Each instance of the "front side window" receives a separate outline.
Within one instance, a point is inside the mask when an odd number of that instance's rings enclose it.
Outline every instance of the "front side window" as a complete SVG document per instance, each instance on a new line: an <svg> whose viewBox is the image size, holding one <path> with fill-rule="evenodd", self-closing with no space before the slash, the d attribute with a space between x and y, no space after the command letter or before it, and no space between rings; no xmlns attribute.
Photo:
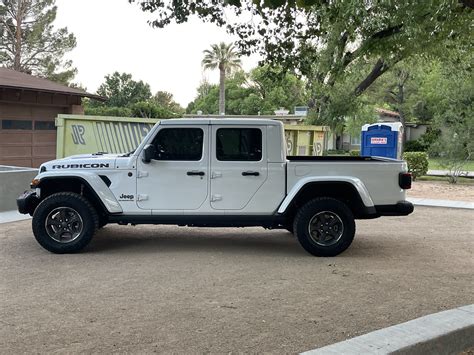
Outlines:
<svg viewBox="0 0 474 355"><path fill-rule="evenodd" d="M262 158L262 132L260 129L250 128L221 128L217 130L216 145L216 156L219 161L260 161Z"/></svg>
<svg viewBox="0 0 474 355"><path fill-rule="evenodd" d="M198 128L164 128L159 131L153 142L156 151L155 156L155 160L187 161L198 161L202 159L203 139L204 134L202 129Z"/></svg>

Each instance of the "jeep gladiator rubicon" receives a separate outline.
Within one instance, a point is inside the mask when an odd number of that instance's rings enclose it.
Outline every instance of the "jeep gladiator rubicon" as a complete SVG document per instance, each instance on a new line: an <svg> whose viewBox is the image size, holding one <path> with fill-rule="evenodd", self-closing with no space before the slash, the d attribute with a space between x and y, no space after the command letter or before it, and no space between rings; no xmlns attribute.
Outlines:
<svg viewBox="0 0 474 355"><path fill-rule="evenodd" d="M316 256L336 256L349 247L355 235L355 219L408 215L413 211L413 205L405 200L405 190L411 188L411 176L404 161L375 157L337 157L287 156L283 125L279 121L259 119L169 119L156 124L135 151L125 154L111 154L101 153L73 156L45 163L40 166L39 173L32 181L31 188L17 199L19 212L32 215L32 227L35 238L45 249L55 253L77 252L89 243L97 229L109 223L125 224L173 224L182 226L225 227L260 226L271 229L283 228L293 232L305 250Z"/></svg>

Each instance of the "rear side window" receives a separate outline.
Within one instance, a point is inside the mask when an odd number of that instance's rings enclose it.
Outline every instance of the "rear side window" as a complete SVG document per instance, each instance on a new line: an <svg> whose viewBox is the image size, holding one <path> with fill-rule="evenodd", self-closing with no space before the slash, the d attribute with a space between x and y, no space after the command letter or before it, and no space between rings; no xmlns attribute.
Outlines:
<svg viewBox="0 0 474 355"><path fill-rule="evenodd" d="M221 128L217 130L216 145L216 156L219 161L260 161L262 158L262 133L260 129L250 128Z"/></svg>
<svg viewBox="0 0 474 355"><path fill-rule="evenodd" d="M199 128L164 128L159 131L153 142L156 150L155 159L158 160L186 161L198 161L202 159L203 139L203 130Z"/></svg>

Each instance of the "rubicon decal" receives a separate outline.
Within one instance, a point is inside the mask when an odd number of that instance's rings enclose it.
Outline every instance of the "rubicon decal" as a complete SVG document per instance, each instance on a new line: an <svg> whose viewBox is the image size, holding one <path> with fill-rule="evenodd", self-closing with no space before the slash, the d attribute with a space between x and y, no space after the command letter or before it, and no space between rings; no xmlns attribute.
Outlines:
<svg viewBox="0 0 474 355"><path fill-rule="evenodd" d="M104 168L109 168L109 163L93 163L91 164L71 164L57 165L53 165L52 169L84 169L91 168L89 169Z"/></svg>

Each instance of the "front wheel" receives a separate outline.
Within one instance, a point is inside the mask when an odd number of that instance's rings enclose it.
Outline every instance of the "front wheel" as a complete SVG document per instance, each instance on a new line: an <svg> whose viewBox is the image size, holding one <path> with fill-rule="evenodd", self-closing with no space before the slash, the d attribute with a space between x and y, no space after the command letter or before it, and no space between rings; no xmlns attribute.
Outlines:
<svg viewBox="0 0 474 355"><path fill-rule="evenodd" d="M296 235L303 248L312 255L329 257L338 255L347 249L352 242L355 234L355 224L352 212L343 202L333 198L317 198L310 201L299 210L295 218L293 226Z"/></svg>
<svg viewBox="0 0 474 355"><path fill-rule="evenodd" d="M53 253L72 253L80 251L89 243L97 229L99 224L99 219L96 211L89 201L82 196L78 194L70 192L64 192L51 195L42 201L35 210L33 215L32 226L34 235L39 244L44 248Z"/></svg>

